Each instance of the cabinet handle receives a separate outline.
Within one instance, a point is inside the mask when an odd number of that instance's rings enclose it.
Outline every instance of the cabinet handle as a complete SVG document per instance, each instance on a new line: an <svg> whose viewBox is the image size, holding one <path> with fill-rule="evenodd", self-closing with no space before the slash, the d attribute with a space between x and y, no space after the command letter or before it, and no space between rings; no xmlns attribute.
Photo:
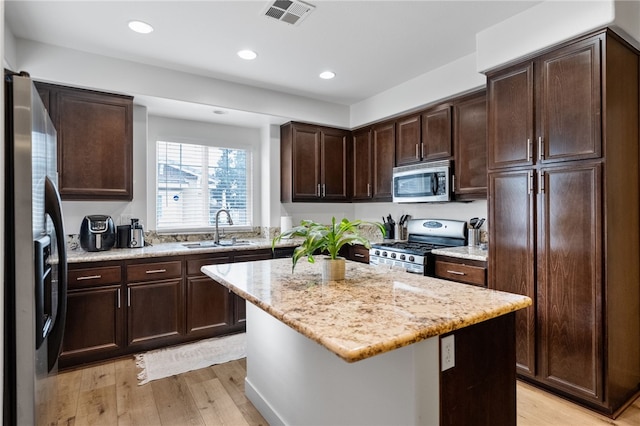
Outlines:
<svg viewBox="0 0 640 426"><path fill-rule="evenodd" d="M354 257L364 258L365 256L364 254L358 253L354 253Z"/></svg>
<svg viewBox="0 0 640 426"><path fill-rule="evenodd" d="M527 138L527 161L531 161L532 159L532 142L530 138Z"/></svg>
<svg viewBox="0 0 640 426"><path fill-rule="evenodd" d="M462 276L466 274L464 272L449 270L447 270L447 273L457 275L462 275Z"/></svg>
<svg viewBox="0 0 640 426"><path fill-rule="evenodd" d="M424 144L422 143L420 144L421 148L421 158L425 159L424 158Z"/></svg>
<svg viewBox="0 0 640 426"><path fill-rule="evenodd" d="M117 290L117 308L120 309L121 307L121 290L119 287Z"/></svg>
<svg viewBox="0 0 640 426"><path fill-rule="evenodd" d="M317 193L316 191L317 197L321 197L321 185L319 184L317 184Z"/></svg>
<svg viewBox="0 0 640 426"><path fill-rule="evenodd" d="M322 184L322 196L323 198L326 197L326 184Z"/></svg>
<svg viewBox="0 0 640 426"><path fill-rule="evenodd" d="M419 153L419 145L420 144L416 143L415 148L415 155L416 159L420 160Z"/></svg>
<svg viewBox="0 0 640 426"><path fill-rule="evenodd" d="M540 161L543 160L544 160L544 141L542 136L541 135L538 139L538 157Z"/></svg>
<svg viewBox="0 0 640 426"><path fill-rule="evenodd" d="M527 184L527 191L528 195L531 195L533 191L533 171L529 171L528 173Z"/></svg>
<svg viewBox="0 0 640 426"><path fill-rule="evenodd" d="M158 269L156 270L148 270L147 269L146 274L151 274L164 273L168 271L165 269Z"/></svg>
<svg viewBox="0 0 640 426"><path fill-rule="evenodd" d="M127 289L127 307L130 307L130 290L131 290L129 286Z"/></svg>
<svg viewBox="0 0 640 426"><path fill-rule="evenodd" d="M368 183L367 186L367 196L371 196L371 184Z"/></svg>
<svg viewBox="0 0 640 426"><path fill-rule="evenodd" d="M103 277L100 275L90 275L92 276L87 276L77 277L76 280L79 281L88 280L99 279Z"/></svg>
<svg viewBox="0 0 640 426"><path fill-rule="evenodd" d="M452 185L451 191L454 193L455 193L456 187L456 182L455 175L452 175L452 181L451 179Z"/></svg>
<svg viewBox="0 0 640 426"><path fill-rule="evenodd" d="M543 171L539 173L539 190L540 194L544 194L545 192L545 172Z"/></svg>

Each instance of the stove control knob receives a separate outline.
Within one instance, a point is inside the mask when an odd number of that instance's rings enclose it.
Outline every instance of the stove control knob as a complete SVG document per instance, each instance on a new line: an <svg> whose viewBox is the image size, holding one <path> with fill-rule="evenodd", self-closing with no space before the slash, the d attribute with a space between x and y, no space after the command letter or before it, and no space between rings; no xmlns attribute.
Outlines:
<svg viewBox="0 0 640 426"><path fill-rule="evenodd" d="M415 260L414 256L409 256L409 261L411 262L415 261Z"/></svg>
<svg viewBox="0 0 640 426"><path fill-rule="evenodd" d="M391 253L390 257L395 259L396 257L396 253Z"/></svg>
<svg viewBox="0 0 640 426"><path fill-rule="evenodd" d="M380 254L380 251L379 250L375 250L374 254L377 256L381 255Z"/></svg>
<svg viewBox="0 0 640 426"><path fill-rule="evenodd" d="M403 254L400 255L400 260L405 260L406 258L407 257Z"/></svg>
<svg viewBox="0 0 640 426"><path fill-rule="evenodd" d="M382 251L382 256L385 257L387 257L387 253L385 250L383 253Z"/></svg>

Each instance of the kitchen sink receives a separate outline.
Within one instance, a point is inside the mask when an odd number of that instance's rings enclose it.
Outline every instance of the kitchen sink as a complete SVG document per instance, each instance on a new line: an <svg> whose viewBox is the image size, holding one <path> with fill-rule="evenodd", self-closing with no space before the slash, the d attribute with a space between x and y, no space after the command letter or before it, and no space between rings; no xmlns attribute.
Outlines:
<svg viewBox="0 0 640 426"><path fill-rule="evenodd" d="M218 244L213 241L209 241L191 242L183 243L182 245L188 248L202 248L211 247L244 246L250 246L256 244L246 240L236 240L233 239L229 240L221 240Z"/></svg>

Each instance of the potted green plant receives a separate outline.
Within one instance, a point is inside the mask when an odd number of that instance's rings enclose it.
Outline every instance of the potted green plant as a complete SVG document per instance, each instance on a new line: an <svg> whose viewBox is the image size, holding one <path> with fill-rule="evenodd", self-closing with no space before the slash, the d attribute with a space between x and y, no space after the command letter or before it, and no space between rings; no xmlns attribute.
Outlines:
<svg viewBox="0 0 640 426"><path fill-rule="evenodd" d="M345 264L345 259L338 256L340 249L346 244L361 244L370 249L370 241L359 233L359 226L365 224L375 225L385 237L385 230L382 224L375 222L367 222L359 220L350 221L344 218L339 222L333 217L330 225L325 225L309 220L302 220L300 225L278 235L272 241L272 250L282 238L303 238L301 245L294 250L292 261L292 273L299 259L306 256L310 263L315 263L314 255L320 253L328 255L323 266L323 280L328 281L344 280Z"/></svg>

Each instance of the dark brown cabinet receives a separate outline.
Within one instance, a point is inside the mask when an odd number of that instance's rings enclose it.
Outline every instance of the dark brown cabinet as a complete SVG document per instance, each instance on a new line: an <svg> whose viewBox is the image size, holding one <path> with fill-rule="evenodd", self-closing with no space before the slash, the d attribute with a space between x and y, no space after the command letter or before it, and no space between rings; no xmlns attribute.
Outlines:
<svg viewBox="0 0 640 426"><path fill-rule="evenodd" d="M281 198L282 202L303 201L345 201L349 199L349 175L347 171L350 132L332 128L298 123L289 123L281 126Z"/></svg>
<svg viewBox="0 0 640 426"><path fill-rule="evenodd" d="M396 145L395 149L396 153L396 162L398 166L416 163L422 161L424 151L421 138L421 115L418 114L401 118L396 121L397 132Z"/></svg>
<svg viewBox="0 0 640 426"><path fill-rule="evenodd" d="M172 260L127 264L127 339L129 347L153 347L153 341L161 339L166 341L184 334L182 279L182 260Z"/></svg>
<svg viewBox="0 0 640 426"><path fill-rule="evenodd" d="M67 314L63 344L59 361L61 367L117 355L126 344L123 324L125 316L125 310L122 305L121 288L123 274L121 265L118 261L105 264L70 265L68 276Z"/></svg>
<svg viewBox="0 0 640 426"><path fill-rule="evenodd" d="M352 138L352 154L351 158L352 170L352 182L351 201L391 201L392 172L394 165L394 147L395 129L392 123L385 123L374 128L368 127L354 131Z"/></svg>
<svg viewBox="0 0 640 426"><path fill-rule="evenodd" d="M364 245L358 244L351 245L347 244L340 249L340 255L348 260L354 261L367 264L369 263L369 250Z"/></svg>
<svg viewBox="0 0 640 426"><path fill-rule="evenodd" d="M516 356L519 375L557 393L609 415L614 415L640 388L640 287L640 253L639 166L639 53L607 29L568 43L507 69L488 74L489 176L489 287L527 295L533 299L535 305L516 314Z"/></svg>
<svg viewBox="0 0 640 426"><path fill-rule="evenodd" d="M272 249L247 249L247 250L111 262L69 264L69 275L68 312L60 364L61 368L112 358L134 352L242 331L245 327L246 307L244 300L199 271L205 265L272 259Z"/></svg>
<svg viewBox="0 0 640 426"><path fill-rule="evenodd" d="M487 123L486 90L455 100L453 105L454 127L454 150L455 156L454 193L457 200L480 198L486 198L487 188Z"/></svg>
<svg viewBox="0 0 640 426"><path fill-rule="evenodd" d="M434 274L436 277L482 287L487 287L487 267L486 262L468 259L463 259L439 255L434 255Z"/></svg>
<svg viewBox="0 0 640 426"><path fill-rule="evenodd" d="M186 257L187 276L186 281L186 310L187 314L186 321L187 334L194 336L210 337L226 331L233 321L230 306L230 294L227 288L216 282L201 272L201 266L233 262L230 252L215 254L197 255Z"/></svg>
<svg viewBox="0 0 640 426"><path fill-rule="evenodd" d="M374 201L392 201L392 175L395 164L395 124L392 122L385 122L373 126L371 132L373 152L372 183L372 195L371 199Z"/></svg>
<svg viewBox="0 0 640 426"><path fill-rule="evenodd" d="M35 83L48 110L58 134L58 148L59 192L63 200L133 200L133 97L42 83Z"/></svg>
<svg viewBox="0 0 640 426"><path fill-rule="evenodd" d="M600 94L601 44L586 40L557 50L495 75L488 82L490 96L489 132L492 143L489 147L489 167L493 169L522 165L543 164L553 162L601 157L600 124L601 99Z"/></svg>
<svg viewBox="0 0 640 426"><path fill-rule="evenodd" d="M396 151L396 162L398 166L418 163L424 161L430 161L451 158L453 154L452 145L452 121L451 106L448 102L428 109L421 113L401 118L396 121L397 130Z"/></svg>

